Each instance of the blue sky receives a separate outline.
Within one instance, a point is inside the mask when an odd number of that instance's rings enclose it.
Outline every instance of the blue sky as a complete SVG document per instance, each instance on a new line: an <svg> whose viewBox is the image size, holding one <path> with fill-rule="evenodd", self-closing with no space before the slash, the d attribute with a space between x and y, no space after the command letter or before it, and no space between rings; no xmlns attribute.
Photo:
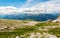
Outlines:
<svg viewBox="0 0 60 38"><path fill-rule="evenodd" d="M0 0L0 6L14 6L18 7L23 5L26 1L27 0Z"/></svg>
<svg viewBox="0 0 60 38"><path fill-rule="evenodd" d="M27 1L32 1L29 3L29 7L31 4L31 6L36 4L39 3L48 1L50 0L32 0L34 1L30 0L0 0L0 6L11 6L20 7L27 4Z"/></svg>
<svg viewBox="0 0 60 38"><path fill-rule="evenodd" d="M17 13L25 13L27 10L28 12L27 13L32 13L36 14L43 13L56 13L54 12L60 13L60 0L0 0L0 14L4 14ZM33 11L34 11L34 12L33 13ZM38 11L39 11L39 12L38 13Z"/></svg>

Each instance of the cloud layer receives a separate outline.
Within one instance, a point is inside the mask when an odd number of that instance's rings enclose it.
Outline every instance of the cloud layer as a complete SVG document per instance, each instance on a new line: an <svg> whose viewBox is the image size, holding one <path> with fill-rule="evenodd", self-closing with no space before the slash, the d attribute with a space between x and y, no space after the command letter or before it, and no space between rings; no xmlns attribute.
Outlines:
<svg viewBox="0 0 60 38"><path fill-rule="evenodd" d="M0 6L0 14L33 13L33 14L39 14L39 13L60 13L60 0L48 0L44 2L42 1L42 2L39 2L34 0L27 0L26 5L23 5L23 6L18 8L13 6ZM33 3L31 4L31 2L35 2L36 4L33 4ZM32 4L33 4L33 5Z"/></svg>

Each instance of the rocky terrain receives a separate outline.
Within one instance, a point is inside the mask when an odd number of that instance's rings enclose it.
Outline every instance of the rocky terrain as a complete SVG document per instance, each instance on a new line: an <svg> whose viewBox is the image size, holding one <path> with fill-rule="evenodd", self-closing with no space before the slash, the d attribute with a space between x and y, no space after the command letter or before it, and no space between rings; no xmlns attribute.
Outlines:
<svg viewBox="0 0 60 38"><path fill-rule="evenodd" d="M0 19L0 38L60 38L60 22L55 22L49 21L45 22L47 21L40 22L42 21L34 21L20 20L10 20L4 19Z"/></svg>

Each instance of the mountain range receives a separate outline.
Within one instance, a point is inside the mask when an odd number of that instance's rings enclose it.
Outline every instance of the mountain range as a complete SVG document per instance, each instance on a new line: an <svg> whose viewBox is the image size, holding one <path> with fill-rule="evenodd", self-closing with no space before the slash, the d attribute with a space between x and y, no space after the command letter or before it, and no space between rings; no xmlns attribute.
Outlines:
<svg viewBox="0 0 60 38"><path fill-rule="evenodd" d="M18 13L14 14L4 14L6 15L2 14L4 15L0 14L0 18L6 19L10 19L19 20L34 20L39 21L43 21L50 20L48 19L54 20L58 17L59 13L49 13L51 14L45 13L36 14L26 13Z"/></svg>

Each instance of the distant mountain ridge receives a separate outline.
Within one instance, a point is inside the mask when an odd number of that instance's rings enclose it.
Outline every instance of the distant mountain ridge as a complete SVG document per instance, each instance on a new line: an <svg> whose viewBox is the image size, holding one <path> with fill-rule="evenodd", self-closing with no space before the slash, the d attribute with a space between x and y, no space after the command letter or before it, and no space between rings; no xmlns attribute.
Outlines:
<svg viewBox="0 0 60 38"><path fill-rule="evenodd" d="M45 14L41 13L39 14L35 14L23 13L18 13L16 14L10 14L4 15L0 15L0 18L6 19L10 19L23 20L30 20L28 19L39 21L45 21L49 19L54 20L58 17L58 13Z"/></svg>

